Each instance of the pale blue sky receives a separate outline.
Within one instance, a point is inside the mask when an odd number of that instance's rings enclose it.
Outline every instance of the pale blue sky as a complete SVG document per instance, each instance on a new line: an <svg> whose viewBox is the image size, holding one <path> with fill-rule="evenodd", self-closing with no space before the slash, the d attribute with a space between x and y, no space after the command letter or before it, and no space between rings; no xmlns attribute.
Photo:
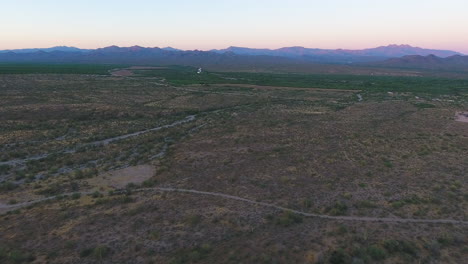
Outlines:
<svg viewBox="0 0 468 264"><path fill-rule="evenodd" d="M286 46L301 46L321 48L365 48L391 44L408 44L422 47L451 49L468 53L468 0L462 0L330 0L324 1L308 0L249 0L228 1L224 0L201 0L197 1L179 0L152 1L148 0L82 0L78 1L56 0L0 0L0 49L43 47L66 45L84 48L93 48L113 45L126 46L137 45L155 47L171 46L184 49L202 49L223 48L229 46L241 46L275 48Z"/></svg>

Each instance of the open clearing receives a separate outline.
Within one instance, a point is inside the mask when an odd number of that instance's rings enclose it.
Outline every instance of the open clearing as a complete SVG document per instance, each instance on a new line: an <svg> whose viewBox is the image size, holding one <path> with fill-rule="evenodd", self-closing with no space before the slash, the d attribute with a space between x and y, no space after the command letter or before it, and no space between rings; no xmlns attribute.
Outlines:
<svg viewBox="0 0 468 264"><path fill-rule="evenodd" d="M122 189L131 184L139 185L154 176L155 170L154 166L148 165L137 165L139 166L134 166L116 170L104 173L93 178L87 180L88 184L98 190L101 188L107 189L111 188L116 189Z"/></svg>
<svg viewBox="0 0 468 264"><path fill-rule="evenodd" d="M131 66L131 67L120 69L114 69L109 71L109 72L112 76L123 77L128 77L136 75L134 73L135 70L143 71L141 70L156 70L167 69L167 67L159 67L139 66Z"/></svg>
<svg viewBox="0 0 468 264"><path fill-rule="evenodd" d="M455 120L459 122L461 122L468 123L468 112L457 112L456 115Z"/></svg>

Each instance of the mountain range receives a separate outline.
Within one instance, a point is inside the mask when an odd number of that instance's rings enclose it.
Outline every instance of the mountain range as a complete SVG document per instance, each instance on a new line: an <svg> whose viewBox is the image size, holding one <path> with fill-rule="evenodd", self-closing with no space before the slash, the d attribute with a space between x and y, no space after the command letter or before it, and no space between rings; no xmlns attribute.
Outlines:
<svg viewBox="0 0 468 264"><path fill-rule="evenodd" d="M232 52L241 55L261 55L276 56L294 58L300 58L312 61L343 62L370 61L375 61L387 58L401 57L408 55L417 55L426 56L432 54L441 57L447 57L455 55L461 55L460 53L448 50L443 50L425 49L417 47L413 47L408 45L395 45L391 45L374 48L358 50L340 49L315 49L300 47L287 47L273 50L269 49L256 49L237 47L231 47L221 50L211 50L214 52L221 53Z"/></svg>
<svg viewBox="0 0 468 264"><path fill-rule="evenodd" d="M39 48L25 49L5 50L0 50L0 54L5 53L10 53L10 52L19 54L24 53L46 52L60 51L65 52L88 52L92 50L86 49L82 49L74 47L62 46L55 46L57 47L45 48Z"/></svg>
<svg viewBox="0 0 468 264"><path fill-rule="evenodd" d="M323 63L336 64L352 64L391 67L424 68L430 69L468 67L468 57L454 51L427 49L405 45L390 45L375 48L358 50L336 49L315 49L300 47L288 47L277 49L257 49L237 47L230 47L226 49L205 51L193 50L181 50L169 47L163 48L147 48L138 46L126 47L113 46L95 49L81 49L73 47L61 46L43 49L32 49L4 50L0 51L0 63L88 63L157 64L162 65L175 64L197 66L236 64L252 65L285 64L293 64L298 65Z"/></svg>

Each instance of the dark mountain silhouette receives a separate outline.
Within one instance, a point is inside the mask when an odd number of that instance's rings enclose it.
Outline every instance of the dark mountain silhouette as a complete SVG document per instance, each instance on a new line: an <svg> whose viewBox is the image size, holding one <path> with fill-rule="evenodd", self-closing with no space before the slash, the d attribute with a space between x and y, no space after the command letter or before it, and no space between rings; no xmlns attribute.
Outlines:
<svg viewBox="0 0 468 264"><path fill-rule="evenodd" d="M197 50L189 51L180 50L169 47L163 48L148 48L139 46L125 47L112 46L90 50L84 50L72 47L56 47L45 49L31 49L0 51L0 62L21 63L113 63L118 64L123 63L140 64L158 64L163 65L174 64L202 66L206 65L239 64L249 65L262 64L262 65L283 63L292 64L331 63L343 64L383 62L379 65L393 64L386 59L402 57L407 59L404 55L427 55L433 53L438 56L451 58L455 60L458 53L451 51L422 49L405 45L389 45L389 46L360 50L349 50L339 49L335 50L315 49L310 49L302 47L288 47L275 50L232 47L224 50L202 51ZM423 65L425 62L421 62L414 65ZM395 64L401 63L395 60ZM435 65L437 62L429 62ZM407 62L408 66L412 64Z"/></svg>
<svg viewBox="0 0 468 264"><path fill-rule="evenodd" d="M57 47L45 48L39 48L25 49L5 50L0 50L0 53L6 53L10 52L19 53L32 53L40 51L47 52L59 51L66 52L83 52L81 53L92 51L88 49L80 49L75 47L61 46L55 46Z"/></svg>
<svg viewBox="0 0 468 264"><path fill-rule="evenodd" d="M414 55L406 56L399 58L394 58L379 62L370 63L367 65L374 66L386 67L397 68L417 68L421 69L444 70L468 70L468 56L456 55L444 58L439 57L431 54L427 56Z"/></svg>
<svg viewBox="0 0 468 264"><path fill-rule="evenodd" d="M195 51L186 51L170 50L158 48L146 48L138 46L126 47L111 46L88 51L90 52L75 52L53 51L49 52L41 51L37 51L29 53L21 53L9 52L0 54L0 62L19 63L92 63L123 64L146 65L150 64L167 65L191 65L195 66L230 65L234 65L239 64L255 66L256 65L267 65L282 64L286 63L291 64L302 64L303 62L289 58L269 56L247 56L230 53L220 54L214 52L193 50Z"/></svg>
<svg viewBox="0 0 468 264"><path fill-rule="evenodd" d="M410 55L421 55L423 56L433 54L440 57L447 57L455 55L460 55L460 53L446 50L441 50L425 49L417 47L413 47L408 45L389 45L375 48L359 50L333 49L312 49L301 47L287 47L273 50L267 49L254 49L238 47L231 47L221 50L211 50L214 52L221 53L232 52L241 55L260 55L277 56L295 58L299 58L312 61L323 61L340 62L344 63L349 62L376 61L388 58L399 57Z"/></svg>

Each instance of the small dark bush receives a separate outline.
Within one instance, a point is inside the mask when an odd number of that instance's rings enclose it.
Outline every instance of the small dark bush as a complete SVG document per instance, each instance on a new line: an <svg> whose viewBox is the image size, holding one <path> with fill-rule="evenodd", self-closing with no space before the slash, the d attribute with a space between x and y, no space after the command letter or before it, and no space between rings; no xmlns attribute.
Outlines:
<svg viewBox="0 0 468 264"><path fill-rule="evenodd" d="M330 256L329 262L332 264L344 264L351 263L351 257L347 252L342 249L338 249L338 250L333 251Z"/></svg>

